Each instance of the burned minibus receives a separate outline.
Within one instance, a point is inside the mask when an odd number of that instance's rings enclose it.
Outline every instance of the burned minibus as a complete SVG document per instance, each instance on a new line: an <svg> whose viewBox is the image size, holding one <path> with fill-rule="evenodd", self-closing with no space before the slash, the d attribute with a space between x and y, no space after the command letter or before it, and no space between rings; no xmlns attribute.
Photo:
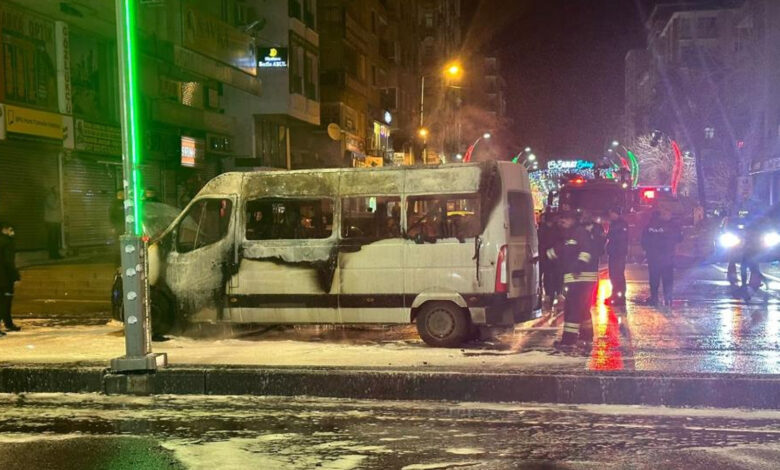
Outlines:
<svg viewBox="0 0 780 470"><path fill-rule="evenodd" d="M478 334L480 326L510 326L529 317L538 304L537 240L528 177L522 166L506 162L486 162L419 168L339 169L226 173L211 180L167 229L151 243L149 258L153 324L160 335L173 327L196 323L307 324L401 324L415 322L421 338L431 346L454 347Z"/></svg>

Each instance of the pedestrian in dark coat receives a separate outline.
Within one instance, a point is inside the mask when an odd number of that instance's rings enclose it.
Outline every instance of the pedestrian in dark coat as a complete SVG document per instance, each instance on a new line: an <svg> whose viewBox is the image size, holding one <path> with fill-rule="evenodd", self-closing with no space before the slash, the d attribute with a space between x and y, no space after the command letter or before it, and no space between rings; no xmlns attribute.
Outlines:
<svg viewBox="0 0 780 470"><path fill-rule="evenodd" d="M548 306L552 306L554 302L562 293L562 285L563 281L561 272L556 263L548 258L547 251L557 245L560 239L560 230L557 226L557 219L550 213L545 213L539 227L538 234L540 258L540 269L545 299L544 304Z"/></svg>
<svg viewBox="0 0 780 470"><path fill-rule="evenodd" d="M625 305L626 282L625 273L626 261L628 254L629 245L628 224L622 216L620 209L613 208L609 210L610 225L607 237L606 251L609 258L608 263L609 275L612 286L612 296L604 301L606 305Z"/></svg>
<svg viewBox="0 0 780 470"><path fill-rule="evenodd" d="M21 329L13 323L11 315L11 310L14 291L14 283L21 279L15 264L15 244L14 240L15 234L14 228L9 224L4 222L0 222L0 319L4 324L7 331L18 331Z"/></svg>
<svg viewBox="0 0 780 470"><path fill-rule="evenodd" d="M658 294L662 284L664 296L666 305L671 305L673 293L674 271L674 264L676 245L682 241L681 228L672 220L670 211L655 211L642 236L642 246L646 253L648 265L650 288L651 293L647 303L654 306L659 304Z"/></svg>

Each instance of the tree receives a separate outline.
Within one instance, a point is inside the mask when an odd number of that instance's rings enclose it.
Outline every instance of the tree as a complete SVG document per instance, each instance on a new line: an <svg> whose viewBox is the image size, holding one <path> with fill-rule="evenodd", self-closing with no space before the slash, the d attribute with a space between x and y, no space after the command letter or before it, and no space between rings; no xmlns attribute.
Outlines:
<svg viewBox="0 0 780 470"><path fill-rule="evenodd" d="M656 138L651 134L640 136L632 142L630 147L636 156L639 163L639 184L649 186L663 186L671 184L673 171L675 164L675 154L670 141L667 137ZM680 194L687 196L693 194L696 190L697 179L695 158L689 152L683 152L683 168L678 190Z"/></svg>

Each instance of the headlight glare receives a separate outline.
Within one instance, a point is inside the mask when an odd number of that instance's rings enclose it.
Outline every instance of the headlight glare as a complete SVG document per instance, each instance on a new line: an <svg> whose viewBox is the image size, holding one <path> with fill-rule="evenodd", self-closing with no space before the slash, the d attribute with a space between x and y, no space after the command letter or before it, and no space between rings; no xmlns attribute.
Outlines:
<svg viewBox="0 0 780 470"><path fill-rule="evenodd" d="M780 234L774 231L765 234L763 238L763 242L765 247L769 248L773 248L780 244Z"/></svg>
<svg viewBox="0 0 780 470"><path fill-rule="evenodd" d="M741 241L740 237L735 234L731 232L727 232L720 235L719 240L720 245L724 248L733 248L739 245Z"/></svg>

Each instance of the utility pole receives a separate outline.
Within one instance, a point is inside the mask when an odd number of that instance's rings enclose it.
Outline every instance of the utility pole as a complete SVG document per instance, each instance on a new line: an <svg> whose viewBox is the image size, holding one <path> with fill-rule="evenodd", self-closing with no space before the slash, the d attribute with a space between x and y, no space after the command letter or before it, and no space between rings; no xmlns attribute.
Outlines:
<svg viewBox="0 0 780 470"><path fill-rule="evenodd" d="M142 212L142 183L140 177L140 164L143 150L140 108L139 82L140 76L138 68L139 60L137 33L138 0L115 0L121 105L122 145L125 233L120 239L123 297L126 355L111 360L110 369L119 373L154 371L159 366L164 366L167 360L166 355L156 355L151 353L151 333L149 301L147 246L143 235Z"/></svg>

